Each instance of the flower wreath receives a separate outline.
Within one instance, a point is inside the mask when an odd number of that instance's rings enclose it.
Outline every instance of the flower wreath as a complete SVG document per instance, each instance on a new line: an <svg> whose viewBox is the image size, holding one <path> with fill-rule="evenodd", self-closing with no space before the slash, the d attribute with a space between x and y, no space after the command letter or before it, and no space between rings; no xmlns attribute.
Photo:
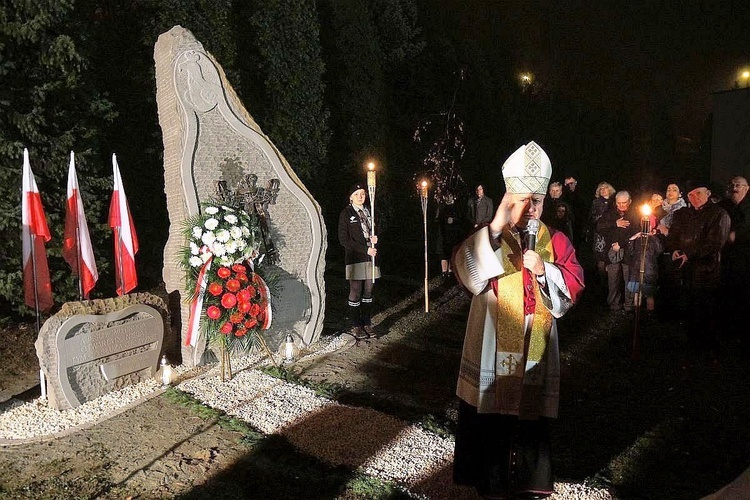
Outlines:
<svg viewBox="0 0 750 500"><path fill-rule="evenodd" d="M257 332L270 328L272 313L269 286L260 274L263 257L259 252L261 237L258 216L248 214L245 210L213 202L202 203L202 212L185 220L184 229L187 245L182 251L181 265L186 270L186 284L190 298L190 318L185 344L195 346L202 331L209 344L221 345L229 352L238 346L246 351L253 347Z"/></svg>

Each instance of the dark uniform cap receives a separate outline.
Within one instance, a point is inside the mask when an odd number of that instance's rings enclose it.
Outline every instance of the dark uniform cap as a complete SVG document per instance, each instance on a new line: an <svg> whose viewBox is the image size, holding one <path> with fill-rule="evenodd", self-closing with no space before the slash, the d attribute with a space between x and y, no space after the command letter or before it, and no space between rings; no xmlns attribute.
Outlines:
<svg viewBox="0 0 750 500"><path fill-rule="evenodd" d="M367 191L367 187L361 183L354 183L350 188L348 192L349 192L349 196L350 196L355 192L361 189Z"/></svg>

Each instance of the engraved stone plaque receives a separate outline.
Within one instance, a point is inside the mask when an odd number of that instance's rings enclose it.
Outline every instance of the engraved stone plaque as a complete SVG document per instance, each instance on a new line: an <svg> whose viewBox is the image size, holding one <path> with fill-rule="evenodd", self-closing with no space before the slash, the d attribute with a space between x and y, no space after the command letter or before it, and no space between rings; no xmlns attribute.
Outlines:
<svg viewBox="0 0 750 500"><path fill-rule="evenodd" d="M48 390L50 405L57 409L69 409L108 393L153 377L157 368L164 338L164 315L153 307L143 304L134 304L106 314L74 314L60 323L60 318L51 327L46 323L37 342L37 349L42 367L48 379Z"/></svg>
<svg viewBox="0 0 750 500"><path fill-rule="evenodd" d="M176 26L159 37L154 52L156 67L157 102L164 143L165 190L170 220L169 236L164 251L163 279L170 297L170 309L183 338L187 329L189 308L185 302L184 273L178 262L180 250L186 243L181 230L183 221L200 210L200 202L217 197L217 190L241 193L247 207L249 197L251 208L262 217L263 243L278 279L278 295L272 299L273 322L264 335L272 348L283 340L288 332L306 344L316 341L322 331L325 299L324 269L327 240L321 209L282 154L260 128L238 97L219 64L186 29ZM195 348L183 345L181 354L183 364L191 365L200 361L204 346L200 343Z"/></svg>

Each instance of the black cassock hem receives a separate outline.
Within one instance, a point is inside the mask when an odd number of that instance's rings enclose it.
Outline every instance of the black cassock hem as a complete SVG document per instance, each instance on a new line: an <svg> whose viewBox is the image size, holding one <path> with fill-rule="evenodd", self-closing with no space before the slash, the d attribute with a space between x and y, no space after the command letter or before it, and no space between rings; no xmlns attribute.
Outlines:
<svg viewBox="0 0 750 500"><path fill-rule="evenodd" d="M476 408L461 400L459 405L458 426L456 434L453 477L456 484L475 487L480 494L490 496L499 496L510 495L522 492L549 493L554 492L550 447L549 420L543 416L536 420L519 420L517 416L496 414L479 414Z"/></svg>

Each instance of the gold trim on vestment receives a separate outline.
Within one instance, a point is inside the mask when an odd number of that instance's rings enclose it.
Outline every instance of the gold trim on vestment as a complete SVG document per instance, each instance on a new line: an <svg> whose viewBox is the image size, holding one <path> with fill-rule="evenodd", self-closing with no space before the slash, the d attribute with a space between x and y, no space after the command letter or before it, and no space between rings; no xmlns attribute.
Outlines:
<svg viewBox="0 0 750 500"><path fill-rule="evenodd" d="M499 240L505 273L498 277L496 337L496 405L503 413L538 414L543 404L540 397L541 385L532 383L535 379L544 380L544 373L525 374L529 361L536 365L537 371L545 369L543 363L546 352L553 321L552 315L543 304L537 279L531 278L536 305L529 337L525 329L525 318L523 272L523 251L517 233L512 232L508 226L502 232ZM537 237L536 251L545 262L554 262L554 253L549 232L545 224L541 224ZM525 360L523 352L527 352Z"/></svg>

